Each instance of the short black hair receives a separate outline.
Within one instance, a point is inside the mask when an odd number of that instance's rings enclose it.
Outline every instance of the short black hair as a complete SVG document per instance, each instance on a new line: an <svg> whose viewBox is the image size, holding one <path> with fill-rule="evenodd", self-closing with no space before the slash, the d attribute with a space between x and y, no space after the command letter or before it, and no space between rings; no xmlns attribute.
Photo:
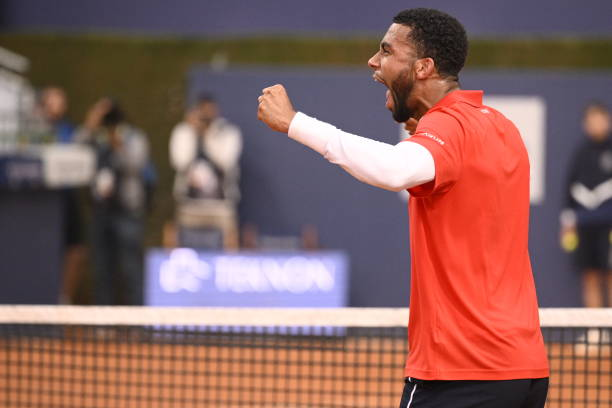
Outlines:
<svg viewBox="0 0 612 408"><path fill-rule="evenodd" d="M102 125L108 127L113 127L118 125L126 121L126 115L122 108L117 100L112 98L108 98L110 102L110 106L109 109L102 119Z"/></svg>
<svg viewBox="0 0 612 408"><path fill-rule="evenodd" d="M203 92L199 94L198 93L196 104L199 105L207 103L217 103L215 96L211 93L207 92Z"/></svg>
<svg viewBox="0 0 612 408"><path fill-rule="evenodd" d="M606 115L610 115L610 112L608 108L603 102L599 101L590 101L585 107L583 113L584 116L592 112L596 112L601 113Z"/></svg>
<svg viewBox="0 0 612 408"><path fill-rule="evenodd" d="M401 24L411 28L409 39L415 44L419 58L432 58L439 73L443 76L450 76L458 78L458 74L464 66L468 50L467 34L461 23L455 18L443 12L433 9L419 8L400 11L393 19L394 23Z"/></svg>

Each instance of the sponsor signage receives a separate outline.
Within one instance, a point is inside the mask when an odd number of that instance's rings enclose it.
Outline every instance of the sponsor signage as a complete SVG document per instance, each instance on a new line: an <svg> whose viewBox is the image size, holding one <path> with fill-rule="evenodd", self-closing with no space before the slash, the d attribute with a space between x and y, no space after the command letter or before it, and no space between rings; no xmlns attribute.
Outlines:
<svg viewBox="0 0 612 408"><path fill-rule="evenodd" d="M188 248L178 248L170 251L157 249L148 251L146 268L145 303L151 306L217 306L240 307L341 307L347 304L348 257L342 252L336 251L259 253L255 252L238 252L234 253L206 252Z"/></svg>

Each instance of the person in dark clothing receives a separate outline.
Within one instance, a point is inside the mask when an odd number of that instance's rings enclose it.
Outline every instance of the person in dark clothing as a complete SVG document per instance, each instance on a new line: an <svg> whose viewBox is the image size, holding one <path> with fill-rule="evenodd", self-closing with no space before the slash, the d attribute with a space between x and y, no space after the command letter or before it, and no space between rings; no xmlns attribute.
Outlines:
<svg viewBox="0 0 612 408"><path fill-rule="evenodd" d="M143 239L144 219L147 208L147 169L150 164L148 139L144 132L128 123L122 110L116 102L108 98L103 98L90 109L84 124L77 133L77 140L92 145L97 157L97 168L91 188L93 202L92 217L92 241L95 279L95 304L116 304L141 305L143 301Z"/></svg>
<svg viewBox="0 0 612 408"><path fill-rule="evenodd" d="M588 307L603 307L606 303L603 289L607 287L607 305L611 306L612 298L611 232L612 228L612 146L610 113L607 107L600 103L591 103L585 109L583 123L584 132L587 138L580 143L572 159L566 189L566 208L561 215L561 238L563 249L574 253L576 263L582 274L583 303Z"/></svg>
<svg viewBox="0 0 612 408"><path fill-rule="evenodd" d="M79 296L78 290L82 279L85 266L86 254L85 240L83 234L83 223L77 188L67 188L61 190L63 213L63 243L64 253L62 283L59 296L59 304L71 304L76 303ZM49 142L64 145L74 143L74 136L76 128L67 118L68 100L66 93L60 86L48 86L41 90L38 102L38 107L44 130L49 136Z"/></svg>

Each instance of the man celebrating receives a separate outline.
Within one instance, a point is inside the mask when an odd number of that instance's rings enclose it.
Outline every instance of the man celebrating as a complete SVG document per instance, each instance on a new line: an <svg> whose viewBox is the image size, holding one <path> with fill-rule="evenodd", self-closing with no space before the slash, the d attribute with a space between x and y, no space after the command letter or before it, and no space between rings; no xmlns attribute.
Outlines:
<svg viewBox="0 0 612 408"><path fill-rule="evenodd" d="M272 128L313 149L363 182L393 191L408 189L411 196L409 204L412 264L409 334L409 352L405 370L406 382L400 408L444 407L465 408L470 407L521 408L544 407L548 385L548 363L539 324L537 301L528 252L529 166L527 153L517 128L500 113L482 104L482 91L459 90L458 75L464 64L467 52L466 31L456 19L437 10L413 9L398 13L380 44L380 49L369 61L375 80L387 86L386 105L397 122L403 123L413 133L412 137L394 146L349 134L294 110L283 86L277 85L264 89L259 99L258 118Z"/></svg>

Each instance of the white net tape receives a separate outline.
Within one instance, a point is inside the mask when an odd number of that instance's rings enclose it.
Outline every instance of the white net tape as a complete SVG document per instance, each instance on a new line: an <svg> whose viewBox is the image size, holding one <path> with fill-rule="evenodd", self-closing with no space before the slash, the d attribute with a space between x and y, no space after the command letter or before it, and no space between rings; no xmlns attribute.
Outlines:
<svg viewBox="0 0 612 408"><path fill-rule="evenodd" d="M123 325L140 326L152 325L219 326L288 326L371 327L407 327L409 312L408 308L319 308L315 309L299 308L240 308L130 307L108 306L47 306L5 305L0 307L0 324L72 324L95 325ZM612 327L612 308L591 309L581 308L541 308L540 313L541 327Z"/></svg>

